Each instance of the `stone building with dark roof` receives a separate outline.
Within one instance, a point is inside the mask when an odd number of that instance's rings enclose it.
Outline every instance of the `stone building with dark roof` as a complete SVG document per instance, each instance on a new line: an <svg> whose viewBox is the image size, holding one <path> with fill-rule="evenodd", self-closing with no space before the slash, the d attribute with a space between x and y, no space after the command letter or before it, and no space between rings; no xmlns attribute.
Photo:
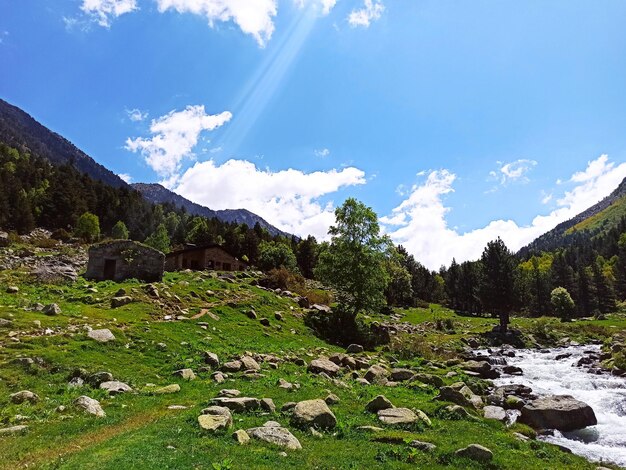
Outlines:
<svg viewBox="0 0 626 470"><path fill-rule="evenodd" d="M109 280L120 281L131 278L149 282L161 281L163 276L165 256L162 252L140 243L128 240L113 240L92 245L88 251L89 258L85 277L96 281Z"/></svg>
<svg viewBox="0 0 626 470"><path fill-rule="evenodd" d="M192 246L167 254L165 260L165 270L172 271L187 269L196 270L240 271L244 271L249 266L244 262L239 260L217 244L200 246Z"/></svg>

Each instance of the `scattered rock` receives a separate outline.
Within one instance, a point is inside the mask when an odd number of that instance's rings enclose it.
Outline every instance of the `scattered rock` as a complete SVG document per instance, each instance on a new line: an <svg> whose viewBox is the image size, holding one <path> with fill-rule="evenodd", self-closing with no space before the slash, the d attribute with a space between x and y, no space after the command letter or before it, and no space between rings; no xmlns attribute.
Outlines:
<svg viewBox="0 0 626 470"><path fill-rule="evenodd" d="M413 375L411 379L412 382L416 381L439 388L443 386L444 382L442 378L438 376L424 373L418 373Z"/></svg>
<svg viewBox="0 0 626 470"><path fill-rule="evenodd" d="M362 431L375 433L384 431L384 429L379 427L371 426L360 426L356 429Z"/></svg>
<svg viewBox="0 0 626 470"><path fill-rule="evenodd" d="M10 327L13 323L12 321L7 319L1 318L0 319L0 327Z"/></svg>
<svg viewBox="0 0 626 470"><path fill-rule="evenodd" d="M88 333L88 337L98 342L102 343L106 343L112 341L116 339L115 337L109 329L99 329L97 330L90 330Z"/></svg>
<svg viewBox="0 0 626 470"><path fill-rule="evenodd" d="M372 365L367 371L363 377L371 384L384 384L388 381L387 377L389 376L389 371L383 367L379 365Z"/></svg>
<svg viewBox="0 0 626 470"><path fill-rule="evenodd" d="M238 444L243 445L248 444L250 440L250 437L246 431L241 429L234 432L232 436L233 438Z"/></svg>
<svg viewBox="0 0 626 470"><path fill-rule="evenodd" d="M214 368L218 368L220 364L219 358L217 354L208 351L204 351L204 362Z"/></svg>
<svg viewBox="0 0 626 470"><path fill-rule="evenodd" d="M233 398L219 397L212 400L211 402L218 406L222 406L228 408L234 412L245 412L255 410L261 408L260 400L256 398L246 397L237 397Z"/></svg>
<svg viewBox="0 0 626 470"><path fill-rule="evenodd" d="M154 394L170 394L177 393L181 390L180 385L176 384L171 384L157 389L152 392Z"/></svg>
<svg viewBox="0 0 626 470"><path fill-rule="evenodd" d="M249 370L254 371L260 371L261 369L260 365L251 357L249 356L243 356L240 360L244 370L249 371Z"/></svg>
<svg viewBox="0 0 626 470"><path fill-rule="evenodd" d="M223 397L232 398L238 397L241 393L239 390L235 389L222 389L218 394L219 397Z"/></svg>
<svg viewBox="0 0 626 470"><path fill-rule="evenodd" d="M113 381L113 375L108 372L100 371L102 372L97 372L88 376L86 381L90 386L94 388L98 388L102 382ZM81 370L77 370L73 372L74 379L79 378L85 375Z"/></svg>
<svg viewBox="0 0 626 470"><path fill-rule="evenodd" d="M133 298L129 296L121 295L123 296L117 296L112 298L111 301L111 308L117 308L128 304L132 302L133 302Z"/></svg>
<svg viewBox="0 0 626 470"><path fill-rule="evenodd" d="M487 462L491 461L493 457L493 453L489 449L478 444L471 444L464 448L460 449L455 452L455 455L462 457L468 458L480 462Z"/></svg>
<svg viewBox="0 0 626 470"><path fill-rule="evenodd" d="M303 448L297 438L287 429L282 427L268 426L261 426L263 427L252 428L245 431L252 438L256 439L286 448L290 450L298 450Z"/></svg>
<svg viewBox="0 0 626 470"><path fill-rule="evenodd" d="M380 410L378 413L378 417L380 421L386 424L394 425L401 424L411 424L416 422L420 420L419 416L411 410L407 408L387 408L389 409Z"/></svg>
<svg viewBox="0 0 626 470"><path fill-rule="evenodd" d="M350 354L355 354L362 353L364 350L363 346L358 344L351 344L347 347L346 352Z"/></svg>
<svg viewBox="0 0 626 470"><path fill-rule="evenodd" d="M196 376L192 369L188 368L184 368L186 369L182 369L175 371L174 371L172 375L179 377L185 380L193 380L197 377Z"/></svg>
<svg viewBox="0 0 626 470"><path fill-rule="evenodd" d="M449 386L445 386L440 388L440 394L434 399L438 400L451 402L461 406L467 407L476 408L475 404L470 401L466 395L460 391L453 388Z"/></svg>
<svg viewBox="0 0 626 470"><path fill-rule="evenodd" d="M276 409L276 407L272 399L270 398L264 398L260 400L260 403L261 409L270 413L275 413Z"/></svg>
<svg viewBox="0 0 626 470"><path fill-rule="evenodd" d="M275 312L274 316L276 320L281 321L283 321L283 316L281 312Z"/></svg>
<svg viewBox="0 0 626 470"><path fill-rule="evenodd" d="M416 440L409 442L409 447L415 448L424 452L431 452L435 450L437 445L430 443L417 440Z"/></svg>
<svg viewBox="0 0 626 470"><path fill-rule="evenodd" d="M0 431L0 436L4 435L8 435L22 433L27 431L29 426L25 425L15 425L17 426L12 426L5 428L1 428Z"/></svg>
<svg viewBox="0 0 626 470"><path fill-rule="evenodd" d="M31 391L25 390L10 395L10 398L13 404L21 404L25 402L34 403L39 402L39 396Z"/></svg>
<svg viewBox="0 0 626 470"><path fill-rule="evenodd" d="M105 417L106 415L99 402L98 401L87 396L80 396L74 401L74 405L80 408L89 414L99 417Z"/></svg>
<svg viewBox="0 0 626 470"><path fill-rule="evenodd" d="M485 406L483 410L483 414L485 419L490 419L499 421L504 422L507 418L506 411L501 407L497 406L493 406Z"/></svg>
<svg viewBox="0 0 626 470"><path fill-rule="evenodd" d="M336 417L335 416L324 401L319 399L298 402L294 409L291 420L294 425L305 428L312 426L326 429L330 429L335 427L337 423Z"/></svg>
<svg viewBox="0 0 626 470"><path fill-rule="evenodd" d="M412 370L408 369L396 368L397 369L392 369L391 374L390 376L392 381L400 382L409 380L414 376L414 372Z"/></svg>
<svg viewBox="0 0 626 470"><path fill-rule="evenodd" d="M52 316L59 315L61 312L61 308L56 303L52 303L43 307L42 312L43 313L47 315Z"/></svg>
<svg viewBox="0 0 626 470"><path fill-rule="evenodd" d="M321 359L312 360L308 367L309 372L316 373L325 373L332 377L332 376L336 376L340 369L340 367L334 363L327 359L320 358Z"/></svg>
<svg viewBox="0 0 626 470"><path fill-rule="evenodd" d="M340 398L336 395L332 393L330 393L324 400L329 406L332 405L338 404L340 402Z"/></svg>
<svg viewBox="0 0 626 470"><path fill-rule="evenodd" d="M295 387L293 383L288 382L282 378L279 378L278 382L277 383L280 389L281 388L282 388L286 390L293 390Z"/></svg>
<svg viewBox="0 0 626 470"><path fill-rule="evenodd" d="M210 431L216 431L229 428L233 423L232 416L229 409L225 407L216 406L212 406L202 410L203 414L198 417L198 423L202 429Z"/></svg>
<svg viewBox="0 0 626 470"><path fill-rule="evenodd" d="M521 411L521 415L519 421L536 429L557 429L560 431L572 431L597 424L597 419L593 410L589 405L568 395L555 395L541 398L532 401L524 406Z"/></svg>
<svg viewBox="0 0 626 470"><path fill-rule="evenodd" d="M11 294L15 294L19 293L19 288L16 286L8 286L6 290L6 293Z"/></svg>
<svg viewBox="0 0 626 470"><path fill-rule="evenodd" d="M133 391L131 387L125 383L117 381L107 381L101 383L99 387L101 389L107 390L111 396L112 395Z"/></svg>
<svg viewBox="0 0 626 470"><path fill-rule="evenodd" d="M242 362L238 360L233 360L235 361L230 361L223 364L221 369L226 372L237 372L241 370L243 366Z"/></svg>
<svg viewBox="0 0 626 470"><path fill-rule="evenodd" d="M382 395L378 395L367 403L365 407L366 411L374 413L378 413L379 411L387 409L394 408L394 406L386 397Z"/></svg>
<svg viewBox="0 0 626 470"><path fill-rule="evenodd" d="M264 326L268 327L270 326L270 322L268 318L261 318L259 321L260 324Z"/></svg>

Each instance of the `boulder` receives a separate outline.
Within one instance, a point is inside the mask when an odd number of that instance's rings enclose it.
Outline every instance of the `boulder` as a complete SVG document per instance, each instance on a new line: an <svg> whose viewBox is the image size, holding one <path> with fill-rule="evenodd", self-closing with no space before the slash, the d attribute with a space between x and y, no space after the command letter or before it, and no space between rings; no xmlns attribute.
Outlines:
<svg viewBox="0 0 626 470"><path fill-rule="evenodd" d="M490 364L484 361L479 361L471 360L461 364L461 367L466 370L478 374L481 378L490 379L494 379L500 376L499 372L492 368Z"/></svg>
<svg viewBox="0 0 626 470"><path fill-rule="evenodd" d="M193 380L196 378L195 374L192 369L188 368L183 368L185 369L181 369L174 371L172 375L179 377L185 380Z"/></svg>
<svg viewBox="0 0 626 470"><path fill-rule="evenodd" d="M264 398L260 400L260 405L263 410L270 413L275 413L276 409L276 407L272 399L270 398Z"/></svg>
<svg viewBox="0 0 626 470"><path fill-rule="evenodd" d="M11 402L15 404L21 404L25 402L34 403L39 402L39 396L33 392L26 390L24 390L10 395Z"/></svg>
<svg viewBox="0 0 626 470"><path fill-rule="evenodd" d="M366 411L372 412L373 413L377 413L382 410L394 408L394 406L386 397L382 395L378 395L367 403L365 407Z"/></svg>
<svg viewBox="0 0 626 470"><path fill-rule="evenodd" d="M222 389L218 394L219 397L223 397L232 398L238 397L241 393L239 390L235 389Z"/></svg>
<svg viewBox="0 0 626 470"><path fill-rule="evenodd" d="M555 395L540 398L532 401L524 406L521 411L521 415L519 421L536 429L556 429L563 432L572 431L597 424L597 419L593 410L589 405L568 395Z"/></svg>
<svg viewBox="0 0 626 470"><path fill-rule="evenodd" d="M409 380L415 375L414 371L407 369L400 368L396 368L391 370L390 376L392 381L400 382Z"/></svg>
<svg viewBox="0 0 626 470"><path fill-rule="evenodd" d="M233 438L238 444L243 445L247 444L250 440L250 436L248 434L245 430L240 429L240 430L235 431L232 436Z"/></svg>
<svg viewBox="0 0 626 470"><path fill-rule="evenodd" d="M464 448L460 449L455 452L455 455L473 460L484 463L493 460L493 453L487 448L478 444L471 444Z"/></svg>
<svg viewBox="0 0 626 470"><path fill-rule="evenodd" d="M237 372L241 370L243 366L242 362L238 360L233 360L235 361L230 361L223 364L221 369L225 372Z"/></svg>
<svg viewBox="0 0 626 470"><path fill-rule="evenodd" d="M424 452L431 452L435 450L437 445L430 443L417 440L414 440L409 443L409 447L415 448Z"/></svg>
<svg viewBox="0 0 626 470"><path fill-rule="evenodd" d="M324 400L329 406L337 404L340 402L340 398L336 395L332 393L330 393Z"/></svg>
<svg viewBox="0 0 626 470"><path fill-rule="evenodd" d="M504 422L507 418L506 411L501 407L497 406L493 406L485 406L483 410L483 415L485 419L490 419L499 421Z"/></svg>
<svg viewBox="0 0 626 470"><path fill-rule="evenodd" d="M107 390L110 395L113 395L132 391L131 387L125 383L118 381L108 381L100 383L99 389Z"/></svg>
<svg viewBox="0 0 626 470"><path fill-rule="evenodd" d="M399 424L411 424L416 422L420 420L420 418L416 413L411 410L407 408L387 408L389 409L380 410L378 413L378 417L380 421L386 424L396 425Z"/></svg>
<svg viewBox="0 0 626 470"><path fill-rule="evenodd" d="M337 419L324 400L318 399L313 400L308 400L297 403L293 411L291 420L293 425L306 428L313 426L326 429L330 429L335 427L337 423Z"/></svg>
<svg viewBox="0 0 626 470"><path fill-rule="evenodd" d="M245 370L259 371L261 368L260 366L252 357L248 356L244 356L240 359L242 366L242 368Z"/></svg>
<svg viewBox="0 0 626 470"><path fill-rule="evenodd" d="M111 301L111 308L117 308L128 304L134 301L132 297L123 295L124 296L117 296L112 298Z"/></svg>
<svg viewBox="0 0 626 470"><path fill-rule="evenodd" d="M383 367L379 365L374 365L369 368L365 374L364 378L370 383L377 384L385 384L389 375L389 371Z"/></svg>
<svg viewBox="0 0 626 470"><path fill-rule="evenodd" d="M417 381L429 385L436 387L441 387L444 385L444 381L438 376L430 374L422 373L417 373L410 379L412 382Z"/></svg>
<svg viewBox="0 0 626 470"><path fill-rule="evenodd" d="M19 293L19 288L16 286L8 286L6 290L6 293L11 294L15 294Z"/></svg>
<svg viewBox="0 0 626 470"><path fill-rule="evenodd" d="M12 326L13 323L12 320L4 319L5 318L0 318L0 327L8 327Z"/></svg>
<svg viewBox="0 0 626 470"><path fill-rule="evenodd" d="M449 386L445 386L440 388L439 395L434 399L442 401L448 401L464 407L468 407L475 408L474 404L460 391L453 388Z"/></svg>
<svg viewBox="0 0 626 470"><path fill-rule="evenodd" d="M212 400L211 401L213 404L227 408L234 412L245 412L259 409L261 406L261 402L258 398L244 397L239 397L231 398L223 397L219 397Z"/></svg>
<svg viewBox="0 0 626 470"><path fill-rule="evenodd" d="M102 343L106 343L111 341L115 341L115 337L109 329L98 329L96 330L90 330L88 333L88 337L98 342Z"/></svg>
<svg viewBox="0 0 626 470"><path fill-rule="evenodd" d="M23 433L28 430L28 426L26 425L14 425L16 426L12 426L5 428L0 428L0 436L7 435Z"/></svg>
<svg viewBox="0 0 626 470"><path fill-rule="evenodd" d="M308 371L314 373L325 373L332 377L332 376L336 376L340 369L340 367L334 363L327 359L322 358L311 361L308 367Z"/></svg>
<svg viewBox="0 0 626 470"><path fill-rule="evenodd" d="M106 415L100 404L98 400L93 399L87 396L80 396L74 401L74 405L83 410L85 413L93 415L97 417L105 417Z"/></svg>
<svg viewBox="0 0 626 470"><path fill-rule="evenodd" d="M303 448L297 438L286 428L273 426L261 426L263 427L252 428L245 431L249 436L249 437L269 443L292 450L298 450Z"/></svg>
<svg viewBox="0 0 626 470"><path fill-rule="evenodd" d="M56 303L52 303L43 307L42 312L43 313L47 315L52 316L59 315L61 312L61 308Z"/></svg>
<svg viewBox="0 0 626 470"><path fill-rule="evenodd" d="M152 392L154 394L170 394L179 392L181 390L180 385L176 384L171 384L157 389Z"/></svg>
<svg viewBox="0 0 626 470"><path fill-rule="evenodd" d="M355 354L362 353L364 350L363 346L358 344L351 344L347 347L346 352L350 354Z"/></svg>
<svg viewBox="0 0 626 470"><path fill-rule="evenodd" d="M219 358L217 354L208 351L204 351L204 362L210 366L214 368L218 368L220 364Z"/></svg>
<svg viewBox="0 0 626 470"><path fill-rule="evenodd" d="M233 422L231 413L229 409L225 407L215 406L211 406L202 410L202 414L198 418L198 422L201 428L208 431L216 431L229 428Z"/></svg>

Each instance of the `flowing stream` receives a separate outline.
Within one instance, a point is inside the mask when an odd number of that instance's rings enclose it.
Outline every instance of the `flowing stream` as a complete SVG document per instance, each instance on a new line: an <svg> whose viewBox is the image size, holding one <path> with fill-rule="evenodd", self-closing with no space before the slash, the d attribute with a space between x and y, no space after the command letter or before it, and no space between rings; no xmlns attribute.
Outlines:
<svg viewBox="0 0 626 470"><path fill-rule="evenodd" d="M626 468L626 379L605 374L599 375L591 374L584 368L575 366L579 359L585 356L584 351L599 351L600 347L588 345L553 349L548 352L543 352L528 350L518 350L515 358L507 358L508 364L520 367L524 371L522 376L504 376L494 381L495 385L521 384L531 387L534 394L541 396L546 395L570 395L590 405L596 414L598 425L565 434L555 430L554 436L542 436L542 440L569 448L576 454L583 456L590 460L600 462L610 462ZM571 357L557 360L555 356L571 352Z"/></svg>

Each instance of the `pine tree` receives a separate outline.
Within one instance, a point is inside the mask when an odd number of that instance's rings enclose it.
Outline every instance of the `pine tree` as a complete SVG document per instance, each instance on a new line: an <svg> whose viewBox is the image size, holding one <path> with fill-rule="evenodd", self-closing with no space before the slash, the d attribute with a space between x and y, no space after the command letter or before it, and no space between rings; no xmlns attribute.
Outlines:
<svg viewBox="0 0 626 470"><path fill-rule="evenodd" d="M164 224L160 224L154 232L145 240L145 244L154 248L164 253L168 253L170 250L170 240L168 235L167 230Z"/></svg>
<svg viewBox="0 0 626 470"><path fill-rule="evenodd" d="M113 239L118 239L122 240L130 238L129 237L129 233L127 228L123 221L118 221L114 226L111 232L111 235Z"/></svg>
<svg viewBox="0 0 626 470"><path fill-rule="evenodd" d="M480 296L482 304L486 310L498 315L500 320L500 334L506 334L509 321L510 314L514 306L514 272L516 264L514 256L499 237L497 240L488 243L481 257L482 267L482 280L480 288Z"/></svg>

